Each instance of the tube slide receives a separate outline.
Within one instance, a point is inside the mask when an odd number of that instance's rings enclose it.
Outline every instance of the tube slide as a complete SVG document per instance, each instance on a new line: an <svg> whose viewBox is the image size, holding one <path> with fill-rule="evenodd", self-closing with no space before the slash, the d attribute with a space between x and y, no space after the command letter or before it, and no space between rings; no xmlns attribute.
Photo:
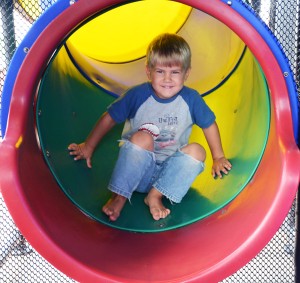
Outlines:
<svg viewBox="0 0 300 283"><path fill-rule="evenodd" d="M271 239L285 218L293 202L299 183L300 154L297 145L299 109L293 76L286 59L276 41L269 31L242 1L225 2L216 0L206 1L147 1L127 2L114 0L100 1L78 1L71 5L69 0L57 2L38 19L14 55L4 87L2 103L2 127L4 139L0 146L0 177L1 193L18 228L34 248L47 260L62 272L80 282L218 282L235 272L253 258ZM151 39L161 32L177 33L188 41L192 50L192 72L187 84L199 91L216 114L226 154L233 164L232 172L221 180L213 179L210 174L212 159L208 158L205 171L197 178L181 204L173 205L166 203L173 212L165 219L154 221L143 203L143 195L136 193L127 204L117 222L110 222L101 212L101 208L110 195L106 189L118 152L118 141L123 125L118 126L106 136L95 153L92 169L88 169L84 161L74 162L68 154L67 147L69 143L82 141L106 107L128 88L146 80L144 72L145 50ZM194 127L191 139L207 146L201 130Z"/></svg>

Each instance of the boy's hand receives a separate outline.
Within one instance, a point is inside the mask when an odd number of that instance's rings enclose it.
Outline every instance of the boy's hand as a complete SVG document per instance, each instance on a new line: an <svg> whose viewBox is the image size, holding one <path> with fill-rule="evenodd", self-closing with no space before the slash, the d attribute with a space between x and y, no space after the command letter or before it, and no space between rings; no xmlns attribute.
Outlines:
<svg viewBox="0 0 300 283"><path fill-rule="evenodd" d="M92 168L92 164L91 160L93 152L93 149L90 147L85 143L77 144L73 143L68 146L69 154L73 156L75 161L83 159L86 159L87 166L90 168Z"/></svg>
<svg viewBox="0 0 300 283"><path fill-rule="evenodd" d="M222 178L222 173L223 173L227 175L228 174L232 167L231 163L224 157L219 158L213 159L212 174L212 175L215 179L216 176L220 178Z"/></svg>

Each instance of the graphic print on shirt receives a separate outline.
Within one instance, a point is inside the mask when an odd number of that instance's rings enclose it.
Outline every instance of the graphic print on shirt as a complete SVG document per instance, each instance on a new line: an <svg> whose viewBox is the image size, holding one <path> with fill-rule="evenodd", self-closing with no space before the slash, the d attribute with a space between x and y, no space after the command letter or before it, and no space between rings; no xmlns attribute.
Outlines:
<svg viewBox="0 0 300 283"><path fill-rule="evenodd" d="M160 129L160 133L156 141L158 146L161 148L176 144L176 140L175 140L177 129L178 131L178 125L179 119L178 121L178 117L174 112L172 113L167 113L162 116L163 117L158 117L158 126Z"/></svg>
<svg viewBox="0 0 300 283"><path fill-rule="evenodd" d="M154 143L154 152L157 160L162 161L172 154L182 145L187 144L189 135L190 135L192 125L192 121L188 106L181 96L178 96L174 99L162 102L157 100L152 96L149 97L139 108L135 114L134 118L130 120L131 131L127 132L126 136L131 133L145 123L152 123L159 128L159 134Z"/></svg>

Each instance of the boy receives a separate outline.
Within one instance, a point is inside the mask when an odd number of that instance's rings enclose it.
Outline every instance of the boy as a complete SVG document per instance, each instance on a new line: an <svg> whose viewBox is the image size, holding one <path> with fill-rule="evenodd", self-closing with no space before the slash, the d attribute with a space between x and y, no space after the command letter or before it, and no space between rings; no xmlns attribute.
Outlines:
<svg viewBox="0 0 300 283"><path fill-rule="evenodd" d="M181 37L174 34L162 34L155 38L150 44L147 50L146 61L146 71L149 81L132 88L108 107L107 111L101 117L84 143L69 145L70 155L74 155L74 160L86 159L87 166L91 168L91 158L96 147L106 133L117 123L126 122L123 132L119 156L117 161L108 188L114 193L101 210L113 221L117 220L123 207L134 191L147 193L144 203L148 206L154 220L158 220L166 217L170 214L170 210L163 206L162 198L166 197L172 202L179 203L187 192L197 175L203 171L206 153L203 147L197 143L187 144L191 131L192 125L195 124L202 128L213 157L212 175L222 178L222 172L227 175L231 167L230 162L225 158L221 143L218 127L215 121L215 115L209 108L197 91L184 86L184 82L188 78L191 68L191 53L188 43Z"/></svg>

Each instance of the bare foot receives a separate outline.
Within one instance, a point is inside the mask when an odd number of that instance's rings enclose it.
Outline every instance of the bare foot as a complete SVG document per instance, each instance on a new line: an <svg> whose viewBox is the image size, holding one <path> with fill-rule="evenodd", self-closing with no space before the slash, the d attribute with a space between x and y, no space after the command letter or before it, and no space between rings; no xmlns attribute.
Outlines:
<svg viewBox="0 0 300 283"><path fill-rule="evenodd" d="M170 213L170 210L164 207L163 203L162 202L162 196L163 196L159 191L154 188L152 188L145 199L144 200L146 205L149 206L150 212L151 213L154 220L159 220L159 219L167 217Z"/></svg>
<svg viewBox="0 0 300 283"><path fill-rule="evenodd" d="M103 207L102 210L109 218L112 221L116 221L118 218L122 209L124 206L126 202L127 198L120 195L114 193L113 195L107 202Z"/></svg>

